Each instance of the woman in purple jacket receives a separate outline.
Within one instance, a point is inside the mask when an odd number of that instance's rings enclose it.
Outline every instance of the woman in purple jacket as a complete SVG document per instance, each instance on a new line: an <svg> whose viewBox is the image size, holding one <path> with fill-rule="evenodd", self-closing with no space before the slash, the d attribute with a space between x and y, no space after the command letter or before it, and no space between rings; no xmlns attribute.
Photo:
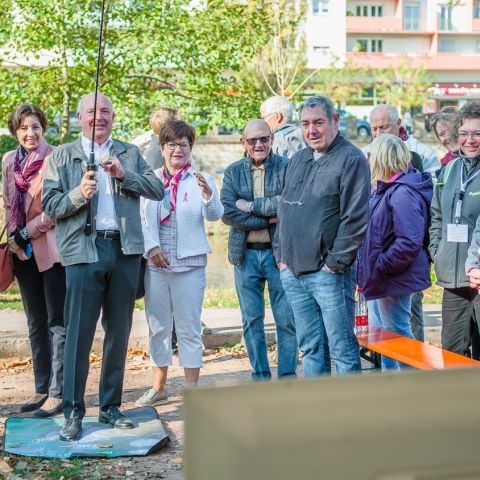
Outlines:
<svg viewBox="0 0 480 480"><path fill-rule="evenodd" d="M369 158L373 181L377 183L369 201L369 221L366 234L358 256L357 286L363 288L367 302L370 325L413 338L410 322L411 297L413 293L424 290L430 286L429 269L429 259L427 251L428 241L425 237L428 230L428 213L433 191L432 179L429 173L422 173L411 166L411 154L403 141L398 137L384 133L373 142ZM400 369L399 363L391 359L382 357L382 370Z"/></svg>

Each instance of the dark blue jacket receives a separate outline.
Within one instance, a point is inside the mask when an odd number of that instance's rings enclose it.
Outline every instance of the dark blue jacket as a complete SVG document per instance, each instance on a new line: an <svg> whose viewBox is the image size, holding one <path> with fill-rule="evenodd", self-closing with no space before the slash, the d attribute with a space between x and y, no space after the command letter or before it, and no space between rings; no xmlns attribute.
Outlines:
<svg viewBox="0 0 480 480"><path fill-rule="evenodd" d="M433 192L432 180L429 173L422 173L410 166L409 171L390 183L379 181L375 192L371 195L369 203L369 221L366 234L358 255L357 283L359 287L364 289L365 297L369 300L412 293L424 290L430 286L429 261L425 236L428 229L428 214Z"/></svg>
<svg viewBox="0 0 480 480"><path fill-rule="evenodd" d="M233 265L240 266L243 262L248 233L257 230L268 229L272 241L274 237L276 225L269 223L269 219L277 216L277 204L284 185L288 159L271 153L264 163L265 172L264 189L265 196L261 198L254 198L254 193L251 166L251 159L245 156L241 159L229 165L225 171L221 193L221 201L224 207L224 214L222 219L227 225L231 226L228 243L228 259ZM254 202L252 213L246 213L236 208L236 202L239 198Z"/></svg>

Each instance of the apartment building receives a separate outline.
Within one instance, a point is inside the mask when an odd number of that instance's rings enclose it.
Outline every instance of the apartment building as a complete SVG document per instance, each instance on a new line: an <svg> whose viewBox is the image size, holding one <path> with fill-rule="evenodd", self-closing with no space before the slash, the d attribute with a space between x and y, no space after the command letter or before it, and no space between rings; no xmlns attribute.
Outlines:
<svg viewBox="0 0 480 480"><path fill-rule="evenodd" d="M310 0L305 27L308 49L308 63L310 68L318 68L331 63L332 59L349 60L355 65L373 68L382 68L407 62L413 66L423 65L433 78L429 104L424 108L435 110L446 104L461 104L470 99L480 99L480 0ZM373 97L370 102L376 103Z"/></svg>

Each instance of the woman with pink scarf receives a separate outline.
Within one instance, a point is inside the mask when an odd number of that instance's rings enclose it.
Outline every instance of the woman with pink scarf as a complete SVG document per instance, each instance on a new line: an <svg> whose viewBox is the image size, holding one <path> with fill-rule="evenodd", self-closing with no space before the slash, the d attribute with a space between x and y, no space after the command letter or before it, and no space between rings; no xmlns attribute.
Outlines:
<svg viewBox="0 0 480 480"><path fill-rule="evenodd" d="M34 415L38 417L50 416L62 412L63 365L65 334L63 311L65 295L65 274L60 262L56 246L55 225L41 210L42 170L46 158L53 148L45 142L44 138L47 122L45 115L38 107L30 104L21 104L9 115L8 126L11 134L17 138L19 145L16 150L6 153L2 161L3 179L3 198L6 217L9 247L12 253L14 273L19 286L28 325L35 384L35 396L20 407L21 412L36 411Z"/></svg>
<svg viewBox="0 0 480 480"><path fill-rule="evenodd" d="M143 200L141 209L142 217L142 227L145 245L145 256L148 260L145 276L145 308L149 329L150 354L153 374L152 385L135 403L139 406L155 406L168 399L166 387L168 368L172 363L171 333L174 319L178 342L179 362L185 373L185 385L195 385L198 381L203 351L200 321L205 284L205 269L210 248L207 239L204 222L219 220L222 216L223 210L213 178L196 171L191 164L191 153L195 138L195 129L182 121L173 121L166 124L160 132L159 139L162 154L165 160L164 166L154 172L164 181L165 195L162 201Z"/></svg>

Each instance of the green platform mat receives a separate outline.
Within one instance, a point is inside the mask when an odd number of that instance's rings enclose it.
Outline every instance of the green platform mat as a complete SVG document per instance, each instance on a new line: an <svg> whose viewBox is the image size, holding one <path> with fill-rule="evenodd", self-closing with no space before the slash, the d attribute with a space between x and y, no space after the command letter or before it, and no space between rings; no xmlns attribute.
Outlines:
<svg viewBox="0 0 480 480"><path fill-rule="evenodd" d="M73 442L66 442L59 440L59 431L64 421L62 416L51 418L11 417L7 419L5 426L4 445L4 451L9 453L26 456L52 458L94 457L109 458L124 456L145 456L162 448L168 444L169 437L155 409L150 407L142 407L123 412L136 423L134 429L119 429L103 424L98 423L97 417L85 417L82 424L83 430L80 440Z"/></svg>

